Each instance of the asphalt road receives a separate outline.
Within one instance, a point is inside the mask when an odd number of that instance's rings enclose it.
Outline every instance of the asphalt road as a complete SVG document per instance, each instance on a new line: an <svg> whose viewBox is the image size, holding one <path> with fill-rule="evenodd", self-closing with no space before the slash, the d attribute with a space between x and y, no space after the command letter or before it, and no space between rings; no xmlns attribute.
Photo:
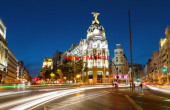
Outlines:
<svg viewBox="0 0 170 110"><path fill-rule="evenodd" d="M21 110L25 109L32 110L143 110L170 110L170 95L146 88L143 89L143 94L141 94L142 92L140 89L136 88L136 94L131 94L129 88L121 88L117 91L114 90L113 87L109 86L46 86L42 87L38 87L20 88L0 88L0 110Z"/></svg>

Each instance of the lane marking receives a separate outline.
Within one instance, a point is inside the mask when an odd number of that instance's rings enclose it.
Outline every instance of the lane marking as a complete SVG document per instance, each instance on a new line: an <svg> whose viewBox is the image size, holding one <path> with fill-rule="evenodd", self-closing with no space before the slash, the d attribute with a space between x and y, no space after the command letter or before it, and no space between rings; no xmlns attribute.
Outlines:
<svg viewBox="0 0 170 110"><path fill-rule="evenodd" d="M135 100L133 100L127 95L124 96L131 102L131 104L138 110L143 110L143 108L142 108L137 104L133 101Z"/></svg>

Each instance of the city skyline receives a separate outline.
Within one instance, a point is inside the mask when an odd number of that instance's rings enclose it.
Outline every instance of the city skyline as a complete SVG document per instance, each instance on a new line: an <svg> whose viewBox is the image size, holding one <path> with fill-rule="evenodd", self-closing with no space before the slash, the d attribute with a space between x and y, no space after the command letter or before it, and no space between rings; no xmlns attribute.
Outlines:
<svg viewBox="0 0 170 110"><path fill-rule="evenodd" d="M76 8L74 3L67 2L65 6L67 9L60 11L58 9L63 9L65 8L58 5L66 2L62 2L50 1L51 2L43 1L39 2L29 1L22 2L17 1L10 4L8 10L3 11L6 8L7 2L3 1L5 5L2 6L0 11L2 20L3 20L7 28L7 36L6 36L9 46L18 59L24 61L32 76L33 75L38 74L42 67L43 58L48 57L52 58L52 56L58 48L62 52L70 48L71 44L77 44L81 38L86 38L87 30L91 23L93 19L91 12L94 11L102 13L98 18L100 22L105 29L106 35L108 42L110 53L111 59L115 50L117 42L121 44L124 50L128 60L130 62L129 30L128 27L128 10L131 9L132 34L132 38L133 54L134 63L146 64L151 55L154 51L159 49L159 41L161 37L163 38L165 37L164 33L167 26L169 22L168 20L170 17L167 13L163 13L163 11L168 10L168 3L160 3L156 1L153 3L156 5L152 5L152 10L149 6L150 2L142 2L137 5L133 7L133 2L129 2L124 8L120 9L118 8L119 2L112 5L117 7L107 7L99 8L102 4L102 2L94 3L99 4L95 7L91 7L93 3L89 4L90 9L84 6L88 3L82 5L76 2L78 5ZM110 4L114 2L108 2L107 6L113 6ZM15 7L14 4L22 4ZM13 14L16 10L19 14ZM142 9L143 5L145 8L143 12ZM156 7L159 3L159 7L160 8ZM76 11L78 7L80 10ZM70 6L70 10L66 10L69 8ZM158 16L163 16L163 18ZM156 40L151 40L154 38ZM119 9L118 11L114 10ZM153 20L151 24L151 20Z"/></svg>

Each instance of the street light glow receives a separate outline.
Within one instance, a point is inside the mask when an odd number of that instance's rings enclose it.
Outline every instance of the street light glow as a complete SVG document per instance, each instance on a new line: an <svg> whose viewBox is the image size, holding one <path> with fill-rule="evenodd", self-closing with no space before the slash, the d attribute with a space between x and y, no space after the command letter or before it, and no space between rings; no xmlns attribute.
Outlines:
<svg viewBox="0 0 170 110"><path fill-rule="evenodd" d="M78 78L81 76L79 75L75 76Z"/></svg>

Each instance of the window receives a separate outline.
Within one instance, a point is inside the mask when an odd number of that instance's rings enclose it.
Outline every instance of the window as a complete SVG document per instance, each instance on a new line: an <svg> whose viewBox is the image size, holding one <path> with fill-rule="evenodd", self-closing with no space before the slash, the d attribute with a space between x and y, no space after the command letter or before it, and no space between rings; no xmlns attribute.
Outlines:
<svg viewBox="0 0 170 110"><path fill-rule="evenodd" d="M8 54L8 52L5 48L5 58L7 58Z"/></svg>
<svg viewBox="0 0 170 110"><path fill-rule="evenodd" d="M100 48L100 43L98 43L97 46L97 48Z"/></svg>
<svg viewBox="0 0 170 110"><path fill-rule="evenodd" d="M94 72L90 71L89 70L88 75L93 75L93 73Z"/></svg>
<svg viewBox="0 0 170 110"><path fill-rule="evenodd" d="M93 66L93 62L90 62L90 68L94 67Z"/></svg>
<svg viewBox="0 0 170 110"><path fill-rule="evenodd" d="M103 72L102 71L98 71L97 74L97 81L98 83L102 83L102 76Z"/></svg>
<svg viewBox="0 0 170 110"><path fill-rule="evenodd" d="M107 70L106 75L107 78L109 76L109 72Z"/></svg>
<svg viewBox="0 0 170 110"><path fill-rule="evenodd" d="M121 62L123 62L123 57L121 57Z"/></svg>
<svg viewBox="0 0 170 110"><path fill-rule="evenodd" d="M100 68L102 68L101 62L99 60L97 63L97 67Z"/></svg>
<svg viewBox="0 0 170 110"><path fill-rule="evenodd" d="M88 72L89 78L89 79L93 79L93 72L91 71Z"/></svg>
<svg viewBox="0 0 170 110"><path fill-rule="evenodd" d="M98 75L102 75L103 72L102 71L98 71L97 74Z"/></svg>
<svg viewBox="0 0 170 110"><path fill-rule="evenodd" d="M84 72L84 76L86 76L86 72Z"/></svg>
<svg viewBox="0 0 170 110"><path fill-rule="evenodd" d="M116 62L118 62L118 57L116 57Z"/></svg>

